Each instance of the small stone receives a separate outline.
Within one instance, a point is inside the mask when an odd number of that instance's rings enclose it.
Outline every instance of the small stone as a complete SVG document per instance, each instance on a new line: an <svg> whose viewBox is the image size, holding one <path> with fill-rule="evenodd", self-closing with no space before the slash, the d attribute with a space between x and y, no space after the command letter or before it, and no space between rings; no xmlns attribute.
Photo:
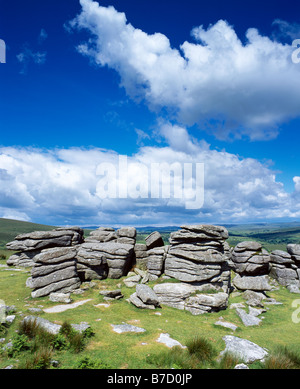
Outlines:
<svg viewBox="0 0 300 389"><path fill-rule="evenodd" d="M147 331L143 328L124 323L124 324L115 325L111 324L112 327L114 332L119 333L133 332L138 333L139 333Z"/></svg>
<svg viewBox="0 0 300 389"><path fill-rule="evenodd" d="M159 343L163 343L164 344L168 347L171 348L175 346L178 346L182 348L186 348L186 346L183 346L181 343L174 339L172 339L168 333L161 333L159 337L156 341Z"/></svg>

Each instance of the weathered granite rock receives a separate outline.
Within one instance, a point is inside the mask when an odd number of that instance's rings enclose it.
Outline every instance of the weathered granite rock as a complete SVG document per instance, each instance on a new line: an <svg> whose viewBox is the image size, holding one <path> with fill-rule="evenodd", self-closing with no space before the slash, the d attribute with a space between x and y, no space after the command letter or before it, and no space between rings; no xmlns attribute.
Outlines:
<svg viewBox="0 0 300 389"><path fill-rule="evenodd" d="M165 344L168 348L177 347L179 347L185 349L186 347L187 346L183 346L181 343L174 339L170 337L171 336L167 333L161 333L156 341L156 342Z"/></svg>
<svg viewBox="0 0 300 389"><path fill-rule="evenodd" d="M61 326L61 325L53 323L43 318L31 315L27 316L22 320L26 323L27 322L34 322L40 326L45 330L50 333L56 335L59 333Z"/></svg>
<svg viewBox="0 0 300 389"><path fill-rule="evenodd" d="M145 238L146 246L147 246L147 250L149 250L156 247L164 246L164 243L160 233L157 231L155 231L153 232Z"/></svg>
<svg viewBox="0 0 300 389"><path fill-rule="evenodd" d="M135 292L129 297L128 301L134 305L138 308L143 309L155 309L155 306L151 304L146 304L138 297L136 292Z"/></svg>
<svg viewBox="0 0 300 389"><path fill-rule="evenodd" d="M294 263L290 254L284 251L280 250L275 250L270 253L270 260L271 264L275 264L286 265Z"/></svg>
<svg viewBox="0 0 300 389"><path fill-rule="evenodd" d="M268 281L268 276L264 275L258 276L241 276L237 273L233 280L233 284L237 289L244 290L264 291L268 291L272 289L271 286Z"/></svg>
<svg viewBox="0 0 300 389"><path fill-rule="evenodd" d="M231 335L227 335L222 338L225 342L226 346L224 351L222 351L220 355L222 355L227 352L235 355L242 359L246 363L252 363L257 360L262 361L269 355L267 350L248 340L244 339Z"/></svg>
<svg viewBox="0 0 300 389"><path fill-rule="evenodd" d="M134 332L139 333L147 331L145 329L140 327L134 326L130 324L122 323L124 324L116 324L118 325L111 324L111 328L112 327L114 332L119 333Z"/></svg>
<svg viewBox="0 0 300 389"><path fill-rule="evenodd" d="M267 251L263 249L260 243L252 241L245 241L237 244L233 250L231 259L233 264L233 270L237 273L244 275L259 275L268 274L270 257Z"/></svg>
<svg viewBox="0 0 300 389"><path fill-rule="evenodd" d="M248 327L249 326L256 326L260 324L261 320L256 316L252 314L246 312L244 309L240 308L236 308L236 311L238 315L241 319L244 325Z"/></svg>
<svg viewBox="0 0 300 389"><path fill-rule="evenodd" d="M288 244L287 246L287 250L288 252L291 256L294 262L300 264L300 244Z"/></svg>
<svg viewBox="0 0 300 389"><path fill-rule="evenodd" d="M207 284L219 291L228 292L230 287L230 269L226 261L229 256L229 245L224 246L225 240L229 236L227 231L223 226L201 225L193 225L189 226L185 225L179 230L171 233L170 238L170 247L165 262L165 274L182 282L196 283L205 285L204 288L208 288Z"/></svg>
<svg viewBox="0 0 300 389"><path fill-rule="evenodd" d="M37 316L29 315L30 316L26 316L23 320L25 322L34 322L48 332L52 334L57 335L61 329L61 325L54 323L51 322L43 318ZM72 328L76 331L81 333L87 330L90 326L89 324L85 322L81 322L80 324L71 324Z"/></svg>
<svg viewBox="0 0 300 389"><path fill-rule="evenodd" d="M158 297L154 290L149 287L148 285L142 284L138 284L136 287L136 293L138 298L140 298L144 304L149 305L159 306L160 305Z"/></svg>
<svg viewBox="0 0 300 389"><path fill-rule="evenodd" d="M76 289L80 286L80 280L77 274L76 263L76 255L77 251L75 247L59 247L55 248L43 249L41 252L33 257L34 265L31 270L31 277L30 286L33 290L31 296L34 298L48 295L53 292L69 292Z"/></svg>
<svg viewBox="0 0 300 389"><path fill-rule="evenodd" d="M170 306L175 308L183 310L185 307L185 300L192 294L194 290L192 286L188 284L184 283L161 283L163 284L158 284L153 287L154 291L158 297L159 302L164 305Z"/></svg>
<svg viewBox="0 0 300 389"><path fill-rule="evenodd" d="M150 279L154 280L155 279L159 277L164 271L164 266L169 247L167 244L166 246L164 246L153 248L147 251L147 269L150 275Z"/></svg>
<svg viewBox="0 0 300 389"><path fill-rule="evenodd" d="M148 256L147 248L146 244L137 243L134 247L135 257L136 262L137 266L141 267L141 268L145 269L147 268L147 264Z"/></svg>
<svg viewBox="0 0 300 389"><path fill-rule="evenodd" d="M54 292L50 294L49 299L50 301L54 302L67 303L65 304L71 303L70 293L62 293Z"/></svg>
<svg viewBox="0 0 300 389"><path fill-rule="evenodd" d="M94 271L95 277L99 279L107 277L110 278L119 278L127 274L128 271L132 265L134 259L133 254L133 245L120 243L113 241L101 243L94 242L83 243L78 251L78 264L88 266ZM79 273L84 269L80 266L78 269ZM95 267L99 267L96 270Z"/></svg>
<svg viewBox="0 0 300 389"><path fill-rule="evenodd" d="M47 248L56 247L64 247L73 246L79 244L83 242L83 230L78 227L71 227L67 229L65 228L58 228L51 231L38 231L17 235L13 241L6 244L7 250L22 251L26 251L39 250Z"/></svg>
<svg viewBox="0 0 300 389"><path fill-rule="evenodd" d="M120 243L130 244L135 245L136 239L136 229L133 227L123 227L117 230L117 242Z"/></svg>
<svg viewBox="0 0 300 389"><path fill-rule="evenodd" d="M197 288L187 283L164 283L155 285L153 289L158 297L158 301L163 305L170 306L179 309L188 311L194 315L198 315L207 312L218 311L227 307L228 301L228 294L223 292L207 294L200 293L193 295Z"/></svg>
<svg viewBox="0 0 300 389"><path fill-rule="evenodd" d="M108 242L117 240L118 237L116 232L113 228L109 227L102 227L90 232L89 236L85 239L85 242L89 243L93 242L100 243Z"/></svg>
<svg viewBox="0 0 300 389"><path fill-rule="evenodd" d="M235 331L238 327L238 326L230 322L225 321L222 319L220 319L214 323L214 325L221 326L225 328L227 328L233 331Z"/></svg>
<svg viewBox="0 0 300 389"><path fill-rule="evenodd" d="M299 287L300 285L299 274L300 276L300 262L298 263L296 259L297 257L297 247L298 245L289 244L287 246L290 252L290 253L278 250L273 251L270 255L270 276L277 280L278 283L285 286L292 286Z"/></svg>
<svg viewBox="0 0 300 389"><path fill-rule="evenodd" d="M121 289L116 289L112 290L103 290L98 293L107 298L113 299L117 299L117 300L123 297L123 295L121 291Z"/></svg>
<svg viewBox="0 0 300 389"><path fill-rule="evenodd" d="M185 300L185 310L190 311L193 315L197 315L209 312L218 311L222 309L226 309L228 304L228 293L220 292L215 294L199 294L190 297Z"/></svg>
<svg viewBox="0 0 300 389"><path fill-rule="evenodd" d="M26 267L30 267L34 266L34 259L33 261L34 256L40 253L40 250L32 250L34 251L29 251L19 252L12 255L6 260L7 265L11 266Z"/></svg>
<svg viewBox="0 0 300 389"><path fill-rule="evenodd" d="M103 252L96 250L93 243L89 242L79 246L76 257L77 263L77 270L79 278L83 282L92 280L97 279L103 279L107 278L108 274L108 266L106 258Z"/></svg>
<svg viewBox="0 0 300 389"><path fill-rule="evenodd" d="M252 290L247 290L243 293L243 297L246 301L246 302L249 306L256 307L256 306L263 307L263 301L266 297L263 293L259 292L256 292Z"/></svg>

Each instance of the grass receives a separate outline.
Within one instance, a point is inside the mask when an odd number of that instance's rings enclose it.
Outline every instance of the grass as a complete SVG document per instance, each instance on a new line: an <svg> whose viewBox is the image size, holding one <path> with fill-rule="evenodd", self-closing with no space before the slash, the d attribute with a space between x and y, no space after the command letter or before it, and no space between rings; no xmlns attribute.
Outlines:
<svg viewBox="0 0 300 389"><path fill-rule="evenodd" d="M223 367L216 362L216 357L225 347L222 337L227 334L234 334L228 329L214 325L220 316L240 327L234 332L236 336L247 339L275 353L278 347L285 347L292 352L296 352L300 347L300 340L298 336L299 324L292 323L291 316L293 312L292 302L296 297L281 286L279 289L268 294L284 304L272 306L263 314L265 318L258 327L245 327L233 309L228 309L220 312L194 316L187 312L164 306L160 309L153 310L141 310L130 304L126 300L135 290L124 285L122 279L117 280L108 279L94 282L95 286L85 291L83 295L72 295L73 301L91 298L92 300L76 308L59 313L42 313L38 315L58 324L69 323L89 322L95 334L77 354L72 348L63 346L65 341L61 338L56 339L56 345L52 350L51 358L59 361L59 368L75 369L79 368L108 367L113 369L126 368L132 369L167 368L200 368L209 366L213 368L227 368L233 364L232 357L223 360ZM13 338L23 316L30 314L28 307L41 307L46 308L56 305L46 297L32 299L30 294L31 290L25 287L25 283L29 270L16 271L0 269L0 298L4 300L6 305L16 305L16 320L5 332L6 343ZM9 357L5 355L0 355L0 368L12 364L17 367L16 359L22 360L36 358L41 354L43 349L42 345L32 352L23 350L25 358L20 358L20 354ZM102 288L113 289L121 287L124 298L120 300L111 302L108 308L94 305L105 302L99 292ZM171 355L165 345L155 342L160 333L167 333L188 348L183 350L171 349ZM111 324L121 324L123 321L146 329L146 332L136 334L132 333L117 334L112 331ZM229 303L244 301L241 296L230 297ZM156 283L152 281L151 288ZM155 315L158 311L162 315Z"/></svg>
<svg viewBox="0 0 300 389"><path fill-rule="evenodd" d="M291 320L294 309L291 304L298 297L282 287L267 294L284 304L269 306L267 312L263 313L264 319L258 327L245 327L233 308L219 312L195 316L187 312L164 306L160 309L153 310L140 310L125 300L136 290L125 286L122 279L108 279L94 282L95 286L85 291L83 295L72 295L73 302L85 299L92 299L83 305L60 313L48 313L42 312L39 316L65 326L64 323L78 323L86 320L91 326L95 334L75 352L65 334L55 338L50 355L42 344L35 345L28 334L22 333L30 340L24 338L15 339L16 331L20 331L19 325L24 315L30 315L28 308L33 307L49 308L55 305L48 297L33 299L29 288L25 287L26 280L30 275L30 269L17 270L0 267L0 299L4 300L6 305L16 305L16 319L9 327L1 329L1 337L5 337L5 344L10 340L15 340L15 353L10 356L0 352L0 368L10 365L27 368L36 366L55 368L49 364L49 359L59 361L58 369L79 369L110 368L114 369L185 368L195 368L228 369L233 367L238 361L235 356L224 354L220 362L217 357L226 346L222 339L224 335L231 334L249 340L270 351L270 356L264 364L256 363L249 367L266 369L277 368L299 368L297 352L300 350L299 325ZM124 299L110 302L109 308L95 305L105 302L99 292L103 289L116 289L121 287ZM117 334L112 331L111 324L120 324L124 322L145 328L147 332ZM166 333L187 347L186 349L176 348L168 349L165 345L155 342L160 333ZM234 333L230 330L213 324L222 316L224 320L235 324L239 327ZM257 229L249 229L246 235L233 236L233 239L252 240L251 233L258 233ZM244 302L242 296L229 296L229 303ZM147 232L143 230L138 236L138 241L142 242ZM152 287L158 282L164 282L160 279L148 284ZM6 264L5 258L0 256L0 264ZM7 257L8 251L3 249L0 253ZM7 231L12 231L12 224L8 223L11 228ZM243 230L237 228L237 234ZM34 225L33 230L38 228Z"/></svg>

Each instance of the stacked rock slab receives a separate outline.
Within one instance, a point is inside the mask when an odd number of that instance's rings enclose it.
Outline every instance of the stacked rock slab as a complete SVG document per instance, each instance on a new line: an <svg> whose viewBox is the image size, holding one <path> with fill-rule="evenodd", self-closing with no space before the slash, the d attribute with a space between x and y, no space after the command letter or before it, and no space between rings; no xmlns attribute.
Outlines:
<svg viewBox="0 0 300 389"><path fill-rule="evenodd" d="M157 230L148 235L145 239L147 251L147 269L149 274L150 280L154 280L161 276L164 270L164 264L169 247L168 245L164 247L164 242L161 235Z"/></svg>
<svg viewBox="0 0 300 389"><path fill-rule="evenodd" d="M164 283L155 285L153 289L157 296L160 303L172 307L183 310L186 310L195 315L222 310L227 308L228 303L228 294L224 292L212 293L213 294L205 293L197 293L197 287L192 284L184 283Z"/></svg>
<svg viewBox="0 0 300 389"><path fill-rule="evenodd" d="M44 296L48 295L53 292L61 292L65 293L70 292L76 289L80 286L80 280L77 274L76 265L76 257L77 251L75 247L57 247L42 250L41 252L33 257L34 265L31 270L31 281L29 282L30 286L33 290L31 294L33 298Z"/></svg>
<svg viewBox="0 0 300 389"><path fill-rule="evenodd" d="M240 290L245 290L264 291L272 289L268 282L268 278L270 257L269 253L263 249L260 243L252 241L245 241L237 244L232 252L231 261L234 272L237 274L233 280L233 285Z"/></svg>
<svg viewBox="0 0 300 389"><path fill-rule="evenodd" d="M81 245L78 251L77 258L77 265L79 274L81 279L84 280L108 278L119 278L127 274L132 266L134 255L133 245L111 241L112 242L98 243L88 242Z"/></svg>
<svg viewBox="0 0 300 389"><path fill-rule="evenodd" d="M169 245L164 245L166 246L156 247L151 249L147 251L148 256L147 261L147 268L149 275L149 279L151 280L155 280L164 273L164 266L167 255L169 249Z"/></svg>
<svg viewBox="0 0 300 389"><path fill-rule="evenodd" d="M300 245L288 244L287 248L289 252L278 250L272 251L270 255L270 276L276 279L279 284L286 286L293 285L300 286L300 280L299 282L300 275ZM299 255L295 254L297 251L297 247L295 246L299 246ZM299 259L298 261L297 255Z"/></svg>
<svg viewBox="0 0 300 389"><path fill-rule="evenodd" d="M13 254L7 261L7 265L14 265L31 267L35 265L34 257L40 253L43 249L55 247L66 247L78 245L83 242L83 230L78 227L69 227L67 228L57 228L50 231L38 231L17 235L14 240L6 245L7 249L17 251L17 253Z"/></svg>
<svg viewBox="0 0 300 389"><path fill-rule="evenodd" d="M197 286L199 291L203 290L214 289L217 291L228 292L230 287L230 269L227 263L227 253L224 248L224 244L228 236L228 232L223 226L201 225L183 225L180 230L171 233L170 238L170 247L167 254L164 271L166 275L183 282L191 283Z"/></svg>
<svg viewBox="0 0 300 389"><path fill-rule="evenodd" d="M233 251L231 258L233 265L233 270L240 275L253 276L259 275L268 274L269 270L269 265L270 257L268 252L262 248L262 246L260 243L252 241L244 241L236 245Z"/></svg>
<svg viewBox="0 0 300 389"><path fill-rule="evenodd" d="M90 243L96 242L97 243L102 243L117 240L117 236L116 232L114 228L108 227L101 227L91 232L87 238L85 238L85 242Z"/></svg>
<svg viewBox="0 0 300 389"><path fill-rule="evenodd" d="M79 276L82 281L87 281L96 279L113 278L119 278L122 276L126 275L134 263L134 249L136 238L136 229L133 227L123 227L117 230L110 227L101 227L96 230L91 232L88 238L86 238L84 243L79 246L77 256L77 268Z"/></svg>
<svg viewBox="0 0 300 389"><path fill-rule="evenodd" d="M140 267L144 269L148 268L147 267L147 259L148 257L147 248L146 244L138 243L136 243L134 247L135 256L136 264Z"/></svg>

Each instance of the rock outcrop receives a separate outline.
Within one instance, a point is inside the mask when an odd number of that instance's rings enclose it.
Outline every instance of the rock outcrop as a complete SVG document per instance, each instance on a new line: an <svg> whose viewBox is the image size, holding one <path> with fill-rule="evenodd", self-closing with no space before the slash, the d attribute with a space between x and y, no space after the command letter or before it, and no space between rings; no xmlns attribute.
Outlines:
<svg viewBox="0 0 300 389"><path fill-rule="evenodd" d="M156 247L151 249L147 251L147 269L149 273L150 279L150 280L154 280L156 279L163 274L164 270L164 266L167 254L169 249L169 245L165 245L167 246Z"/></svg>
<svg viewBox="0 0 300 389"><path fill-rule="evenodd" d="M233 270L237 273L244 276L254 276L259 275L268 274L269 270L269 265L270 257L268 252L262 248L262 246L260 243L252 241L244 241L236 245L232 253L231 259L233 264Z"/></svg>
<svg viewBox="0 0 300 389"><path fill-rule="evenodd" d="M45 296L53 292L70 292L80 287L80 280L77 274L76 263L76 255L77 251L75 247L58 247L56 248L43 249L40 253L34 256L34 265L31 271L31 280L30 285L33 290L31 294L33 298Z"/></svg>
<svg viewBox="0 0 300 389"><path fill-rule="evenodd" d="M285 286L289 286L293 285L299 288L300 284L300 245L294 244L287 244L287 252L279 250L272 251L270 255L270 276L277 280L278 283Z"/></svg>
<svg viewBox="0 0 300 389"><path fill-rule="evenodd" d="M228 302L228 294L223 292L207 294L201 293L197 293L197 287L186 283L164 283L155 285L153 289L158 297L159 302L163 305L165 305L179 309L188 311L194 315L197 315L209 312L218 311L222 309L226 309Z"/></svg>
<svg viewBox="0 0 300 389"><path fill-rule="evenodd" d="M181 230L171 233L170 238L170 245L165 262L165 274L182 282L195 283L203 290L212 289L228 292L230 287L230 269L226 260L228 254L224 247L225 242L228 237L228 232L224 227L207 225L192 225L190 226L182 226Z"/></svg>
<svg viewBox="0 0 300 389"><path fill-rule="evenodd" d="M69 227L67 228L57 228L50 231L38 231L17 235L13 241L6 244L6 249L16 251L18 252L9 257L7 264L11 266L31 267L35 265L34 257L39 254L42 250L47 248L76 246L82 243L84 231L79 227Z"/></svg>
<svg viewBox="0 0 300 389"><path fill-rule="evenodd" d="M57 247L65 247L77 245L83 242L83 230L78 227L71 227L67 228L58 228L51 231L38 231L17 235L13 241L6 244L8 250L20 251L24 252L26 251L41 250L46 248Z"/></svg>

